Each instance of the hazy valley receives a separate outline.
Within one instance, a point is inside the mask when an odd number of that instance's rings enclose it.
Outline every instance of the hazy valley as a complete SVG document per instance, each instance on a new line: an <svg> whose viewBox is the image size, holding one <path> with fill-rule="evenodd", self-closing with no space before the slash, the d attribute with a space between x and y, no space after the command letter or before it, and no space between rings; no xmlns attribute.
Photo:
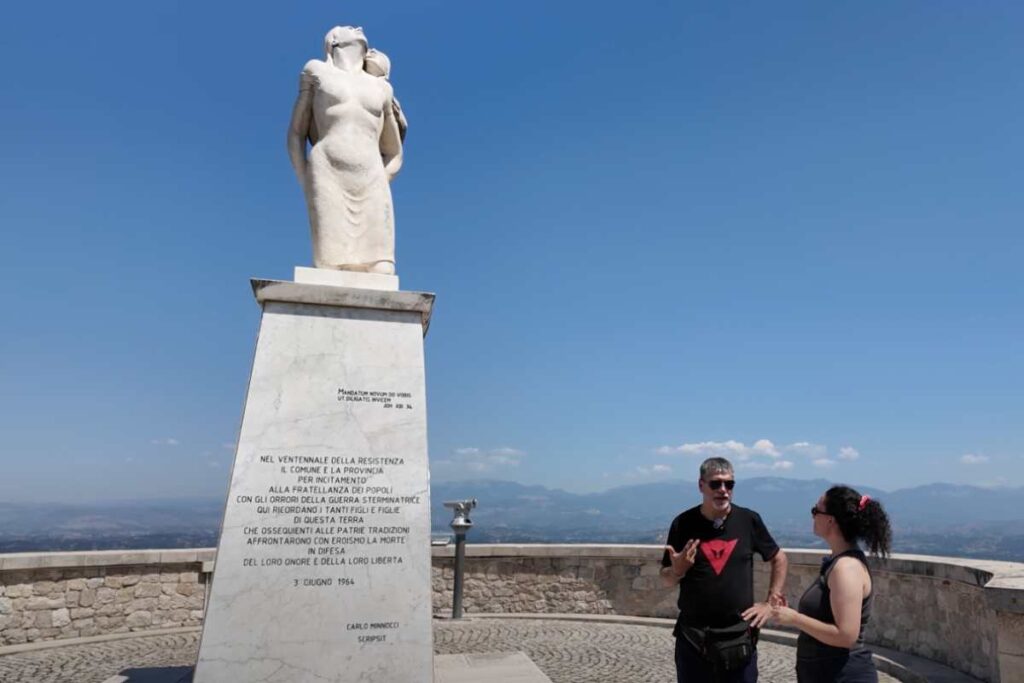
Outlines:
<svg viewBox="0 0 1024 683"><path fill-rule="evenodd" d="M596 493L581 494L505 481L484 480L461 482L435 482L432 488L432 516L435 533L447 533L451 513L441 505L447 499L476 497L480 504L471 517L475 525L469 536L470 542L582 543L587 542L661 544L671 520L679 512L700 502L694 482L672 481L619 487ZM216 546L223 499L176 499L172 500L84 504L30 504L0 503L0 553L40 551L199 547ZM865 487L861 489L883 501L894 523L896 552L1024 561L1023 489L993 489L951 484L936 484L885 492ZM820 541L810 533L810 507L829 483L824 480L799 480L767 477L741 480L736 489L736 503L759 511L780 544L792 547L820 547Z"/></svg>

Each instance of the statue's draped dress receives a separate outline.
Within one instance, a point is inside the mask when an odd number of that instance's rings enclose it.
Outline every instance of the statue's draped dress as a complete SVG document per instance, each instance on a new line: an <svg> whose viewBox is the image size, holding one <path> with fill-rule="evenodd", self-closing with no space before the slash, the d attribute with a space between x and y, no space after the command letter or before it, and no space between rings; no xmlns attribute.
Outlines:
<svg viewBox="0 0 1024 683"><path fill-rule="evenodd" d="M308 201L312 236L314 266L320 268L367 270L381 261L394 263L394 219L390 187L381 156L379 141L384 121L385 90L372 80L359 82L360 76L344 72L331 65L324 64L312 72L304 71L299 86L312 92L313 125L319 139L312 139L313 145L308 158Z"/></svg>

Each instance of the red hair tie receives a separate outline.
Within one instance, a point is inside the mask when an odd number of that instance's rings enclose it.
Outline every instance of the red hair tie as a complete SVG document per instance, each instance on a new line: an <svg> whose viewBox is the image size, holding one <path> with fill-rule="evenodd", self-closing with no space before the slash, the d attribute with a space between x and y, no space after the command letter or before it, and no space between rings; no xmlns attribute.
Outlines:
<svg viewBox="0 0 1024 683"><path fill-rule="evenodd" d="M860 499L858 507L858 511L863 511L870 500L870 497L867 495L863 495Z"/></svg>

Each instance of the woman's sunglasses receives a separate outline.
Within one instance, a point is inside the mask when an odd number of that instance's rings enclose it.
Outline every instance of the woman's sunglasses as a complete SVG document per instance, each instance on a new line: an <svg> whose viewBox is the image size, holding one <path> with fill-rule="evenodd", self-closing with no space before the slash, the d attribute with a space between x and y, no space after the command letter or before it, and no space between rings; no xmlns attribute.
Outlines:
<svg viewBox="0 0 1024 683"><path fill-rule="evenodd" d="M719 490L724 486L726 490L732 491L735 485L735 480L709 480L711 481L706 481L707 485L713 490Z"/></svg>

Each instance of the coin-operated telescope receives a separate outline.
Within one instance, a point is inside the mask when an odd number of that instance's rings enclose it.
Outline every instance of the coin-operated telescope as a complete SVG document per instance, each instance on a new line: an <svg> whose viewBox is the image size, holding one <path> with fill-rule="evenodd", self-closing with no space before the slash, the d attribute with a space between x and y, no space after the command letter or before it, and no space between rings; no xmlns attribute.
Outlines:
<svg viewBox="0 0 1024 683"><path fill-rule="evenodd" d="M455 518L449 523L455 534L456 543L452 619L462 619L462 601L466 534L472 526L472 522L469 518L469 512L477 506L477 500L473 498L459 501L445 501L442 505L453 510Z"/></svg>
<svg viewBox="0 0 1024 683"><path fill-rule="evenodd" d="M477 506L477 501L475 498L459 501L447 501L442 504L454 511L454 518L450 524L456 534L464 534L472 527L472 523L468 516L470 511Z"/></svg>

